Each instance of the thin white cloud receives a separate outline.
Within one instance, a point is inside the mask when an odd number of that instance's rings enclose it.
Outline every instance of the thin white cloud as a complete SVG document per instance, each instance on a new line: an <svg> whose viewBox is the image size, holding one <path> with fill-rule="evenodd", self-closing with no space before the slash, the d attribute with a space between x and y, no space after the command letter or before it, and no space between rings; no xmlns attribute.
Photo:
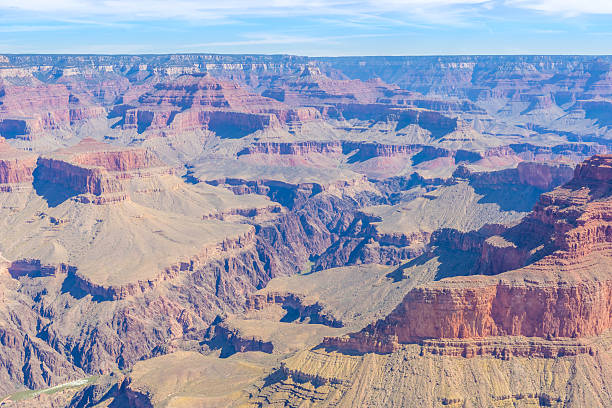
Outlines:
<svg viewBox="0 0 612 408"><path fill-rule="evenodd" d="M507 0L507 4L511 6L524 8L552 14L561 14L569 17L587 14L612 14L612 0Z"/></svg>
<svg viewBox="0 0 612 408"><path fill-rule="evenodd" d="M243 35L244 39L232 41L211 42L195 44L189 44L188 48L222 47L226 47L250 45L271 45L294 44L334 42L341 40L363 38L385 37L389 35L381 34L362 34L338 36L327 36L323 37L311 36L274 35L266 33L251 33Z"/></svg>
<svg viewBox="0 0 612 408"><path fill-rule="evenodd" d="M163 0L25 0L0 0L0 10L21 15L28 14L56 18L73 18L84 19L103 18L116 21L130 21L168 19L216 21L241 17L342 16L351 16L362 18L394 14L399 21L410 15L426 18L435 18L445 14L454 14L457 8L470 7L486 4L492 0L314 0L206 0L202 1L190 0L167 1Z"/></svg>
<svg viewBox="0 0 612 408"><path fill-rule="evenodd" d="M58 25L2 25L0 28L0 33L21 33L26 32L49 31L53 31L64 30L72 28L71 26L63 25L62 26Z"/></svg>

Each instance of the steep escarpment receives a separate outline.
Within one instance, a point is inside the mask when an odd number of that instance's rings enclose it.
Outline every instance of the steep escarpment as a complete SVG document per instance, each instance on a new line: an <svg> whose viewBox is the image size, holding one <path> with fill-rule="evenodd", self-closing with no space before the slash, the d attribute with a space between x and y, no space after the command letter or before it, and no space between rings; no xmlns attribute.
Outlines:
<svg viewBox="0 0 612 408"><path fill-rule="evenodd" d="M58 151L49 156L45 156L38 159L38 166L36 170L36 179L38 184L53 184L76 194L91 194L98 196L109 193L119 193L123 191L121 180L141 176L152 169L157 169L158 172L169 171L159 159L150 151L143 149L132 149L116 147L98 142L93 139L84 139L78 144L70 148Z"/></svg>
<svg viewBox="0 0 612 408"><path fill-rule="evenodd" d="M611 320L610 298L612 285L610 277L610 227L611 156L596 156L576 168L573 180L543 196L531 215L502 235L488 239L490 245L495 245L497 253L492 254L484 249L482 262L499 259L505 251L519 252L523 257L517 257L518 265L505 264L502 270L488 268L487 272L500 275L493 277L471 277L446 279L426 287L416 288L409 292L399 306L385 319L370 325L362 331L343 339L327 339L325 345L361 351L389 352L396 349L399 344L431 339L475 339L493 336L518 336L552 338L576 338L600 335L610 328ZM498 273L521 266L525 267L506 273Z"/></svg>
<svg viewBox="0 0 612 408"><path fill-rule="evenodd" d="M25 183L30 183L33 179L32 174L36 165L36 155L14 149L4 140L0 138L0 188L8 189L11 188L8 184Z"/></svg>
<svg viewBox="0 0 612 408"><path fill-rule="evenodd" d="M302 107L291 108L281 102L249 92L246 88L234 82L214 78L210 75L183 75L171 80L161 81L155 84L147 91L133 100L123 97L124 104L115 107L111 113L111 117L121 116L120 126L125 129L135 129L140 133L149 130L164 130L185 131L204 128L210 130L223 137L241 137L259 130L316 119L320 116L314 108Z"/></svg>
<svg viewBox="0 0 612 408"><path fill-rule="evenodd" d="M33 79L33 84L20 86L4 83L0 95L0 136L7 138L23 138L27 139L40 136L42 132L68 128L76 123L90 119L104 117L105 109L91 101L74 95L62 84L45 84Z"/></svg>
<svg viewBox="0 0 612 408"><path fill-rule="evenodd" d="M518 168L487 172L470 172L462 165L453 177L446 180L426 179L415 174L409 179L387 180L388 184L401 192L390 195L391 203L362 209L356 213L353 221L340 235L339 239L316 260L315 268L319 270L337 266L367 263L396 264L427 252L434 246L469 252L469 257L478 256L490 237L506 230L519 221L530 211L541 193L568 180L573 170L568 166L521 162ZM519 175L539 171L543 180L535 178L524 179ZM465 274L475 271L471 264L463 267ZM493 257L496 263L501 261L502 257Z"/></svg>
<svg viewBox="0 0 612 408"><path fill-rule="evenodd" d="M478 187L491 186L503 184L520 184L532 186L545 191L565 183L573 177L573 169L570 165L532 162L520 162L516 168L485 172L471 172L468 168L461 166L453 173L457 177L462 177L470 179L471 183Z"/></svg>
<svg viewBox="0 0 612 408"><path fill-rule="evenodd" d="M14 236L2 242L3 252L12 259L9 269L13 277L21 283L22 295L36 306L31 309L37 319L43 314L46 325L32 328L30 336L51 347L63 363L89 374L106 373L113 369L130 367L135 361L192 346L201 341L216 316L243 310L251 293L265 286L272 277L292 274L303 269L312 255L322 252L335 238L334 232L349 221L355 208L377 199L366 195L343 198L325 194L299 198L291 210L276 214L274 218L252 219L255 227L230 221L204 220L198 221L193 216L151 211L141 207L160 192L137 192L127 189L131 196L129 200L102 206L95 206L67 200L37 216L24 209L8 228ZM173 186L172 204L175 211L193 211L181 198L181 188L187 189L192 201L200 188L205 198L215 194L220 198L251 202L262 201L269 207L270 202L258 196L237 196L202 183L195 186ZM51 227L51 237L44 238L47 244L28 239L26 248L18 235L22 222L30 229ZM70 227L78 223L86 230L92 227L96 232L93 242L79 239L69 242L74 233ZM114 257L97 262L92 254L103 251L112 244ZM49 376L47 383L35 383L36 387L58 384L59 376ZM12 376L5 391L11 391L21 380ZM108 234L118 225L128 238ZM77 220L69 214L74 205L80 213ZM32 198L29 204L37 208L43 204ZM93 246L81 254L84 241ZM17 365L24 364L22 359L11 357ZM201 206L201 215L213 209ZM173 261L164 255L182 255ZM238 349L248 349L247 345L235 343ZM131 267L122 263L131 259L135 262ZM178 250L184 241L190 247ZM163 209L163 200L154 204ZM31 260L14 261L28 256ZM244 230L246 235L236 234Z"/></svg>

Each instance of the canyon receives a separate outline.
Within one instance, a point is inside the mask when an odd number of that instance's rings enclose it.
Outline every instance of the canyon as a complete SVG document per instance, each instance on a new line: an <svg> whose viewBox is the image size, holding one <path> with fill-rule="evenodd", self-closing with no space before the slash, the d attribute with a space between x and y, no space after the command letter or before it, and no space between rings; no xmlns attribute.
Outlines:
<svg viewBox="0 0 612 408"><path fill-rule="evenodd" d="M306 57L283 55L0 55L0 405L8 407L175 407L488 406L605 407L611 397L612 185L611 57L576 56Z"/></svg>

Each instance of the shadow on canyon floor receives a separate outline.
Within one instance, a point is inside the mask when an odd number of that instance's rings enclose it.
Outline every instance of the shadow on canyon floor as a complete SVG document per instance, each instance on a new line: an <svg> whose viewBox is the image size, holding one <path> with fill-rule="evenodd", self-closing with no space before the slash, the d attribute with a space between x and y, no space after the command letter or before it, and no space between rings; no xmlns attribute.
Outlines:
<svg viewBox="0 0 612 408"><path fill-rule="evenodd" d="M414 267L423 265L430 261L436 259L439 264L434 279L435 281L450 277L461 276L465 276L473 274L476 268L479 254L472 252L445 249L440 247L437 247L432 250L425 253L405 263L386 275L387 278L393 279L395 283L410 278L409 270Z"/></svg>
<svg viewBox="0 0 612 408"><path fill-rule="evenodd" d="M484 196L477 202L480 204L490 203L499 204L500 210L505 211L530 212L540 197L544 190L535 187L529 186L501 185L494 188L486 187L481 187L472 185L476 194Z"/></svg>
<svg viewBox="0 0 612 408"><path fill-rule="evenodd" d="M44 180L41 180L39 176L40 168L37 167L33 173L34 178L33 183L33 187L36 193L44 199L51 208L58 206L67 200L78 195L78 193L69 189L58 189L56 185L49 183Z"/></svg>

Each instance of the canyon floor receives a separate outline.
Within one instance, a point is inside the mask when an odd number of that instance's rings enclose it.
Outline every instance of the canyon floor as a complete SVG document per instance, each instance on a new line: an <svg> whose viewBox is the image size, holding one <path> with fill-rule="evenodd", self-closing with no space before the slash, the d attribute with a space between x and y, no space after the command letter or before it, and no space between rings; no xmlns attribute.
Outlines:
<svg viewBox="0 0 612 408"><path fill-rule="evenodd" d="M183 54L146 56L8 55L0 60L0 407L607 407L612 396L612 119L612 60L608 57L532 56L379 57L313 58L292 56Z"/></svg>

